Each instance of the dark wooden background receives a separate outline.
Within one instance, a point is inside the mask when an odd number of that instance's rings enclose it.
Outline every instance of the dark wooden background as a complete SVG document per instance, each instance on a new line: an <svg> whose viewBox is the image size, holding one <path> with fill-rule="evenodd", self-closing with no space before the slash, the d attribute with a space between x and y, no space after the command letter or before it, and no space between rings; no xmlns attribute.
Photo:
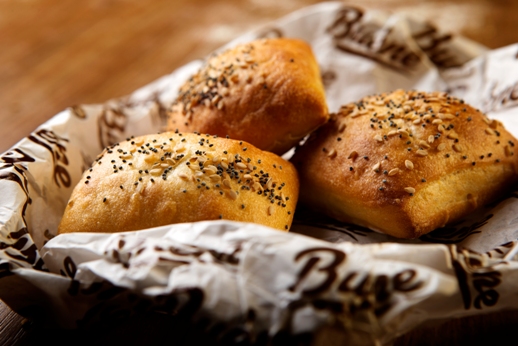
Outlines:
<svg viewBox="0 0 518 346"><path fill-rule="evenodd" d="M71 105L102 102L108 99L125 95L188 62L201 57L244 32L308 5L319 2L310 0L149 0L2 0L0 5L0 153L6 150L52 116ZM417 18L429 20L445 30L466 36L492 49L518 42L518 0L457 0L453 1L399 0L343 1L360 6L398 12ZM514 339L514 326L518 326L518 312L507 312L454 320L445 323L416 330L398 339L395 345L427 345L496 344L508 337ZM128 339L128 331L139 327L144 321L137 321L94 336L54 330L44 330L22 318L0 302L0 345L31 344L45 340L55 344L70 339L75 343L108 340L113 344L116 336L125 336L129 344L136 339Z"/></svg>

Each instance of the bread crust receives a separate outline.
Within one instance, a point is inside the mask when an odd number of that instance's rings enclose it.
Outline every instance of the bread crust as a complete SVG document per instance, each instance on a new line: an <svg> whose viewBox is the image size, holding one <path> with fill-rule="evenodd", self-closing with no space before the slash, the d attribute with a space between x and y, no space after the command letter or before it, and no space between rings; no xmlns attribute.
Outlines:
<svg viewBox="0 0 518 346"><path fill-rule="evenodd" d="M136 230L176 223L223 219L258 223L282 230L287 231L291 225L298 197L299 183L297 173L292 164L274 154L260 150L245 142L205 135L168 132L135 138L107 148L84 174L71 196L57 233L82 232L101 232L110 233Z"/></svg>
<svg viewBox="0 0 518 346"><path fill-rule="evenodd" d="M239 45L220 54L210 57L201 69L180 88L179 94L168 115L168 129L173 131L177 129L183 132L198 132L230 137L246 141L261 149L273 152L281 155L297 144L302 138L327 121L329 117L318 65L308 44L303 41L294 39L278 38L280 39L263 39Z"/></svg>
<svg viewBox="0 0 518 346"><path fill-rule="evenodd" d="M292 160L299 172L301 183L301 202L342 221L354 223L401 238L415 238L463 217L468 213L494 200L517 181L518 157L515 153L516 139L504 129L500 122L488 119L485 115L462 101L442 93L428 93L398 90L392 93L371 96L345 106L336 114L332 114L330 121L314 133L302 147L298 148Z"/></svg>

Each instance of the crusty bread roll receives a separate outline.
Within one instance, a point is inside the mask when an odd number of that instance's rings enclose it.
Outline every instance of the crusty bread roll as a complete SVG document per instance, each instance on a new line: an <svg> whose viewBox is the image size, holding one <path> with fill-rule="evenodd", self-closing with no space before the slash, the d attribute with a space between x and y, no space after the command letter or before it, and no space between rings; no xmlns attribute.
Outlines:
<svg viewBox="0 0 518 346"><path fill-rule="evenodd" d="M175 223L223 219L258 223L282 230L290 229L298 197L299 186L297 173L292 164L274 154L260 150L245 142L205 135L168 132L135 138L107 148L87 171L73 191L58 229L58 233L78 232L119 232L136 230Z"/></svg>
<svg viewBox="0 0 518 346"><path fill-rule="evenodd" d="M392 93L367 97L357 102L342 107L338 114L333 114L329 122L310 136L309 140L298 150L292 160L299 172L301 184L301 194L300 201L339 220L364 226L402 238L415 238L459 219L475 209L493 200L517 181L518 157L515 153L515 140L498 121L489 119L483 114L460 100L441 93L406 92L399 90Z"/></svg>
<svg viewBox="0 0 518 346"><path fill-rule="evenodd" d="M241 45L209 58L201 69L182 86L168 116L168 129L173 131L177 128L181 131L207 133L246 141L261 149L280 154L284 153L297 144L299 140L324 123L329 117L319 68L309 45L300 40L280 38L282 39L264 39Z"/></svg>

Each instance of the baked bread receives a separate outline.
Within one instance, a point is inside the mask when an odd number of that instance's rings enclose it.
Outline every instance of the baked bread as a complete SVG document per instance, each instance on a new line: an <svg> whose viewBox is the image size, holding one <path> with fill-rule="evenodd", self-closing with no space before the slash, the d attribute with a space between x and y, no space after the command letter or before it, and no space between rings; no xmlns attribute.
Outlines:
<svg viewBox="0 0 518 346"><path fill-rule="evenodd" d="M391 93L371 96L341 108L337 114L332 114L329 123L317 130L302 147L297 149L292 161L298 169L301 183L301 194L300 201L341 221L354 223L401 238L415 238L461 218L478 207L491 202L517 181L518 157L515 153L516 139L504 129L500 122L488 119L484 114L460 100L441 93L407 92L400 90Z"/></svg>
<svg viewBox="0 0 518 346"><path fill-rule="evenodd" d="M84 173L80 182L73 191L58 229L58 233L79 232L114 232L131 231L175 223L222 219L258 223L282 230L290 229L298 197L299 186L297 173L292 164L274 154L260 150L244 142L205 135L170 132L134 138L108 148L100 155L91 168Z"/></svg>
<svg viewBox="0 0 518 346"><path fill-rule="evenodd" d="M168 129L173 131L177 129L181 131L207 133L224 137L228 135L232 138L246 141L263 150L271 151L280 155L292 148L305 136L329 119L323 86L320 75L319 68L309 45L301 40L281 38L279 39L264 39L241 45L209 58L201 69L180 88L179 94L168 115Z"/></svg>

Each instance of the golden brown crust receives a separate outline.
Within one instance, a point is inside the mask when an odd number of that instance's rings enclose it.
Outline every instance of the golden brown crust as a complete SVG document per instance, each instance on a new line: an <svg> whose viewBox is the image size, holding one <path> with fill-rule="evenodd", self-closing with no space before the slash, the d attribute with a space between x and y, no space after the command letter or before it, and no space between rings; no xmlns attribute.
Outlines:
<svg viewBox="0 0 518 346"><path fill-rule="evenodd" d="M298 148L292 161L298 169L301 182L301 201L340 220L355 223L402 238L414 238L459 219L475 209L495 199L511 184L517 181L518 157L515 153L516 139L503 128L502 124L495 120L490 120L480 112L459 100L442 93L406 92L399 90L392 93L367 97L358 102L342 107L339 113L331 116L331 120L312 135L302 148Z"/></svg>
<svg viewBox="0 0 518 346"><path fill-rule="evenodd" d="M247 143L208 135L169 133L134 138L106 149L89 170L85 172L79 184L74 188L57 233L80 232L104 232L108 233L136 230L176 223L206 220L224 219L258 223L282 230L288 230L291 225L298 197L298 180L297 173L292 164L274 154L260 150Z"/></svg>
<svg viewBox="0 0 518 346"><path fill-rule="evenodd" d="M300 40L280 38L282 39L264 39L241 45L210 58L202 68L180 88L179 95L168 116L168 129L186 132L198 132L230 137L246 141L261 149L280 154L285 153L301 139L329 119L324 90L317 63L308 44Z"/></svg>

